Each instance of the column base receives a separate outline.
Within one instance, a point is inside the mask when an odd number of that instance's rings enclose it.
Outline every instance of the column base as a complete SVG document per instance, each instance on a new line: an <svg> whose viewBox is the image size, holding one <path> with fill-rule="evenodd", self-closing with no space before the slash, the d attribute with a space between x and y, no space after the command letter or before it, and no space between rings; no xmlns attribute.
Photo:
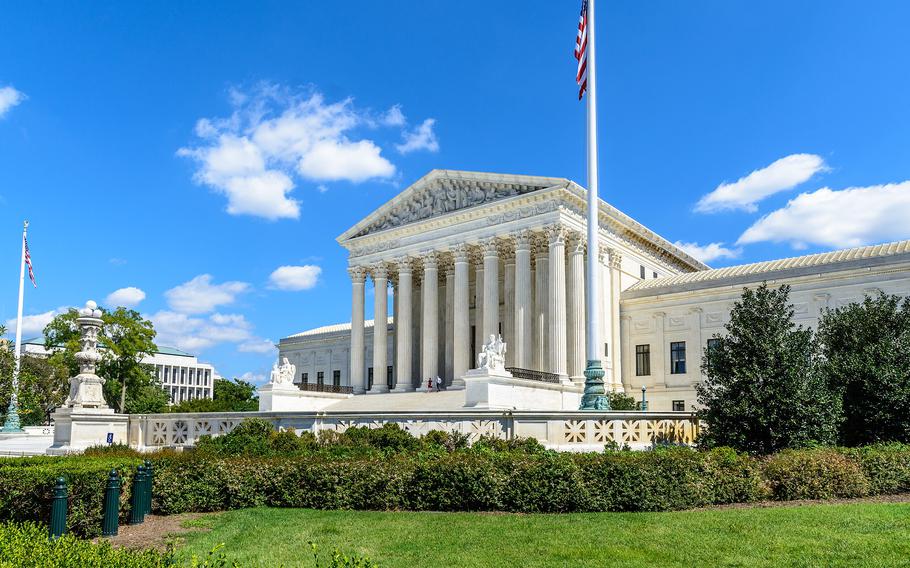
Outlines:
<svg viewBox="0 0 910 568"><path fill-rule="evenodd" d="M385 394L391 392L387 385L378 386L374 385L374 387L368 391L366 391L366 394Z"/></svg>
<svg viewBox="0 0 910 568"><path fill-rule="evenodd" d="M402 393L413 392L414 390L413 386L409 385L401 387L396 386L396 387L389 392L393 393Z"/></svg>

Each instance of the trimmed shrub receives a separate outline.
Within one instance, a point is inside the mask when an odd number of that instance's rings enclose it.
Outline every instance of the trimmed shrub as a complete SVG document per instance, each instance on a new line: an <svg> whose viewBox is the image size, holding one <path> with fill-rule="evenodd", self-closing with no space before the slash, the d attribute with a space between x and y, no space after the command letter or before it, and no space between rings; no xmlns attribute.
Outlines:
<svg viewBox="0 0 910 568"><path fill-rule="evenodd" d="M120 518L125 521L129 508L132 478L141 459L72 456L60 458L46 457L0 459L0 521L29 521L48 523L50 519L51 498L57 478L62 476L66 479L69 498L69 509L67 519L67 529L77 535L92 537L100 534L102 523L104 491L110 470L117 470L121 477Z"/></svg>
<svg viewBox="0 0 910 568"><path fill-rule="evenodd" d="M910 446L901 444L881 444L863 447L846 449L842 451L851 459L858 462L870 484L870 494L893 494L905 492L910 492Z"/></svg>
<svg viewBox="0 0 910 568"><path fill-rule="evenodd" d="M766 458L764 465L764 474L768 482L772 497L777 500L814 499L822 499L860 497L870 494L871 485L860 464L836 449L785 450Z"/></svg>

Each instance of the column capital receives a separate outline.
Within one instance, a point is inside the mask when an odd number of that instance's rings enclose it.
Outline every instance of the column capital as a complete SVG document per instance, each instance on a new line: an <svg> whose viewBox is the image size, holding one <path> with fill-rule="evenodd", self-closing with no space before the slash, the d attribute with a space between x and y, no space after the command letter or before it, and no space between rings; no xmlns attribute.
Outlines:
<svg viewBox="0 0 910 568"><path fill-rule="evenodd" d="M690 313L697 314L703 313L703 308L695 306L697 307L694 307L690 308Z"/></svg>
<svg viewBox="0 0 910 568"><path fill-rule="evenodd" d="M499 240L499 255L506 264L514 263L516 246L515 239L512 235L509 235Z"/></svg>
<svg viewBox="0 0 910 568"><path fill-rule="evenodd" d="M516 251L521 250L526 250L530 251L532 248L533 233L529 230L525 229L526 230L521 230L514 233L515 249Z"/></svg>
<svg viewBox="0 0 910 568"><path fill-rule="evenodd" d="M618 250L614 248L608 248L609 264L610 268L617 269L621 269L622 255Z"/></svg>
<svg viewBox="0 0 910 568"><path fill-rule="evenodd" d="M557 224L548 225L545 229L546 237L550 246L557 245L564 245L566 239L567 231L565 226L557 223Z"/></svg>
<svg viewBox="0 0 910 568"><path fill-rule="evenodd" d="M566 241L567 246L570 253L583 254L585 253L587 240L584 234L579 232L571 231L567 232Z"/></svg>
<svg viewBox="0 0 910 568"><path fill-rule="evenodd" d="M492 237L481 241L480 246L482 253L483 257L493 257L498 256L499 252L499 241L496 237Z"/></svg>
<svg viewBox="0 0 910 568"><path fill-rule="evenodd" d="M348 273L352 281L356 283L364 283L366 278L367 272L366 268L361 266L353 266L348 268Z"/></svg>
<svg viewBox="0 0 910 568"><path fill-rule="evenodd" d="M666 315L666 313L662 311L658 311L653 313L653 317L656 318L661 319L665 317Z"/></svg>
<svg viewBox="0 0 910 568"><path fill-rule="evenodd" d="M413 270L412 263L413 265L413 258L406 256L396 258L393 262L397 269L399 275L403 273L411 274Z"/></svg>
<svg viewBox="0 0 910 568"><path fill-rule="evenodd" d="M466 263L470 261L470 249L467 244L462 243L450 246L450 251L453 257L454 263Z"/></svg>
<svg viewBox="0 0 910 568"><path fill-rule="evenodd" d="M388 280L388 267L383 263L372 266L370 270L372 279L373 279L374 283L379 279Z"/></svg>
<svg viewBox="0 0 910 568"><path fill-rule="evenodd" d="M423 252L422 256L424 268L424 271L431 270L436 270L438 267L439 258L439 254L434 250Z"/></svg>

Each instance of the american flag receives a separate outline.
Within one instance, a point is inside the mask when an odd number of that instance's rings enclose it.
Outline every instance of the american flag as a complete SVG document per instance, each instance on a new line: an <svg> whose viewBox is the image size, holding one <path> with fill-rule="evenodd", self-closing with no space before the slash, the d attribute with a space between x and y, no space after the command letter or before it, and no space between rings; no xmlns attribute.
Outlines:
<svg viewBox="0 0 910 568"><path fill-rule="evenodd" d="M579 100L582 99L587 87L587 20L588 16L587 12L588 4L588 0L583 0L579 21L574 55L578 62L576 81L579 86Z"/></svg>
<svg viewBox="0 0 910 568"><path fill-rule="evenodd" d="M33 269L30 253L27 241L27 238L24 238L24 259L26 264L28 268L29 277L35 288L37 288L37 286L34 274Z"/></svg>

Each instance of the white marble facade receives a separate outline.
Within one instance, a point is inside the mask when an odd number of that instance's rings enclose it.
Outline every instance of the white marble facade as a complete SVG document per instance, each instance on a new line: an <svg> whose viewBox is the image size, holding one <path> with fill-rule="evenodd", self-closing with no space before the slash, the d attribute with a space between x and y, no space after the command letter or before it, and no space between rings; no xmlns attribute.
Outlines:
<svg viewBox="0 0 910 568"><path fill-rule="evenodd" d="M279 354L298 367L295 381L352 387L354 394L411 391L425 386L428 378L442 377L450 388L463 387L461 379L474 365L484 338L500 332L509 345L506 366L553 373L565 382L583 383L585 318L585 190L570 179L434 170L337 238L348 252L351 287L351 323L328 326L289 336L279 342ZM822 301L829 306L861 298L865 290L910 294L910 246L900 243L850 255L849 251L739 267L712 270L645 227L602 201L600 205L600 319L607 387L640 397L640 386L647 386L651 410L692 409L702 346L721 328L742 288L762 282L792 283L799 323L813 324ZM649 345L649 375L636 374L636 345ZM368 301L376 317L389 323L376 329L365 317ZM680 343L685 341L685 372L680 372L678 358ZM676 343L676 368L671 370L671 343ZM368 293L370 285L389 294Z"/></svg>

